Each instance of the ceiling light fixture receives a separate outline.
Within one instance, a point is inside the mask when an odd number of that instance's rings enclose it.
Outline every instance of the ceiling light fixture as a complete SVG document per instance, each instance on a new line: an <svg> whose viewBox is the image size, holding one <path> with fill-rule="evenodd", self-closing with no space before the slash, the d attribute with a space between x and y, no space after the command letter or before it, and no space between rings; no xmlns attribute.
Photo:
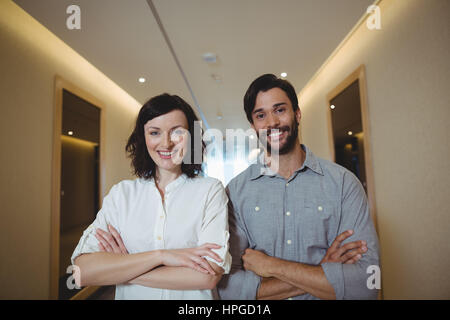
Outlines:
<svg viewBox="0 0 450 320"><path fill-rule="evenodd" d="M68 131L68 135L72 136L73 135L73 131Z"/></svg>
<svg viewBox="0 0 450 320"><path fill-rule="evenodd" d="M350 135L350 136L354 133L352 131L348 131L348 135Z"/></svg>
<svg viewBox="0 0 450 320"><path fill-rule="evenodd" d="M330 107L331 109L335 109L335 105L331 105Z"/></svg>
<svg viewBox="0 0 450 320"><path fill-rule="evenodd" d="M141 77L137 80L141 83L143 83L147 80L145 78Z"/></svg>
<svg viewBox="0 0 450 320"><path fill-rule="evenodd" d="M281 77L285 78L286 76L287 78L287 73L286 72L282 72L281 75Z"/></svg>

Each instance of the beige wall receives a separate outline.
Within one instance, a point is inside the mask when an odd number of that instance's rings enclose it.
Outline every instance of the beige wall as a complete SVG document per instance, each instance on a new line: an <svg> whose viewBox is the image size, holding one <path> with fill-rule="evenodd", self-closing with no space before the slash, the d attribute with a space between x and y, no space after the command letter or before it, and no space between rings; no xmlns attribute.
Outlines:
<svg viewBox="0 0 450 320"><path fill-rule="evenodd" d="M450 0L382 0L380 4L382 29L370 31L364 22L310 83L298 94L303 113L302 126L303 141L313 149L319 156L330 159L331 155L328 142L326 114L327 106L326 95L362 63L366 66L368 101L374 169L376 202L381 250L383 295L385 299L450 299L450 212L448 202L450 186L449 174L450 170L450 137L448 126L450 115L449 83L450 79L449 57L450 53Z"/></svg>
<svg viewBox="0 0 450 320"><path fill-rule="evenodd" d="M124 146L140 106L136 101L97 69L61 41L11 1L1 0L0 5L0 144L1 148L0 159L0 217L1 221L0 236L0 299L47 299L49 294L50 250L50 228L52 137L54 97L54 78L56 73L105 103L105 162L103 188L107 193L113 184L130 176L129 162L124 155Z"/></svg>

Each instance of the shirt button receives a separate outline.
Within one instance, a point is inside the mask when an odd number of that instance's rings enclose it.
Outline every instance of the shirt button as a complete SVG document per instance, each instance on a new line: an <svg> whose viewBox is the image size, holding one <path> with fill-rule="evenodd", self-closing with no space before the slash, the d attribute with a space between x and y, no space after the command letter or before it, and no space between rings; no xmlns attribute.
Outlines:
<svg viewBox="0 0 450 320"><path fill-rule="evenodd" d="M289 244L289 245L293 242L291 240L287 240L287 244Z"/></svg>
<svg viewBox="0 0 450 320"><path fill-rule="evenodd" d="M165 216L160 216L161 219L165 218L163 217Z"/></svg>
<svg viewBox="0 0 450 320"><path fill-rule="evenodd" d="M286 215L289 216L292 214L288 211L287 213L286 211Z"/></svg>
<svg viewBox="0 0 450 320"><path fill-rule="evenodd" d="M286 187L289 186L289 183L286 183Z"/></svg>
<svg viewBox="0 0 450 320"><path fill-rule="evenodd" d="M258 207L259 206L255 207L255 211L259 211L261 209Z"/></svg>
<svg viewBox="0 0 450 320"><path fill-rule="evenodd" d="M323 211L323 207L321 206L319 206L318 209L319 211Z"/></svg>
<svg viewBox="0 0 450 320"><path fill-rule="evenodd" d="M158 236L157 239L160 240L162 239L161 236Z"/></svg>

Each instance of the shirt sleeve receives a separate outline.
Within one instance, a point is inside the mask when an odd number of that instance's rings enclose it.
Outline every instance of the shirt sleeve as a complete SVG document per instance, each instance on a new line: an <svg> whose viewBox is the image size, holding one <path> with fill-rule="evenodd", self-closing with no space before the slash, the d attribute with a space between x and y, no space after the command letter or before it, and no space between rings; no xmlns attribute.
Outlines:
<svg viewBox="0 0 450 320"><path fill-rule="evenodd" d="M227 190L229 197L228 209L230 232L230 250L232 258L232 264L230 274L226 276L223 276L217 287L221 299L226 300L256 300L261 281L261 277L250 271L244 270L242 263L242 253L249 247L249 243L245 227L241 222L238 212L234 209L233 202L233 197L229 187Z"/></svg>
<svg viewBox="0 0 450 320"><path fill-rule="evenodd" d="M229 242L228 219L228 215L227 204L228 200L225 191L221 182L219 180L210 188L207 201L205 208L205 213L203 218L201 231L198 242L201 245L207 243L213 243L223 246L219 249L211 249L220 256L223 262L219 262L207 256L204 256L205 259L215 263L224 269L224 274L229 273L231 264L231 256L229 253Z"/></svg>
<svg viewBox="0 0 450 320"><path fill-rule="evenodd" d="M366 240L368 251L364 253L359 261L353 264L329 263L325 263L321 264L327 279L333 287L336 295L336 299L377 299L379 289L370 289L367 283L371 273L369 267L373 265L379 267L379 244L376 232L369 211L368 201L364 190L358 179L350 172L345 172L344 176L342 194L342 206L340 226L338 231L338 235L347 230L353 230L354 234L345 240L342 245L346 243L361 240Z"/></svg>
<svg viewBox="0 0 450 320"><path fill-rule="evenodd" d="M103 199L102 208L98 213L93 223L89 227L85 229L71 257L72 264L75 265L74 261L79 255L87 253L99 252L100 251L97 238L95 237L96 229L99 228L108 231L107 224L110 224L120 232L118 227L117 214L118 213L116 204L118 191L118 186L116 185L111 188L111 189L108 195Z"/></svg>

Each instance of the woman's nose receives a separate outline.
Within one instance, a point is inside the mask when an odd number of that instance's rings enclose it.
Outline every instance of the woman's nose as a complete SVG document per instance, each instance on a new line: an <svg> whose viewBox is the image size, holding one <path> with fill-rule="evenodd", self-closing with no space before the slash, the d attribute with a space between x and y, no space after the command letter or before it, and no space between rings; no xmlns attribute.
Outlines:
<svg viewBox="0 0 450 320"><path fill-rule="evenodd" d="M168 133L164 133L161 142L161 147L169 149L169 148L173 146L173 140L172 142L170 135Z"/></svg>

